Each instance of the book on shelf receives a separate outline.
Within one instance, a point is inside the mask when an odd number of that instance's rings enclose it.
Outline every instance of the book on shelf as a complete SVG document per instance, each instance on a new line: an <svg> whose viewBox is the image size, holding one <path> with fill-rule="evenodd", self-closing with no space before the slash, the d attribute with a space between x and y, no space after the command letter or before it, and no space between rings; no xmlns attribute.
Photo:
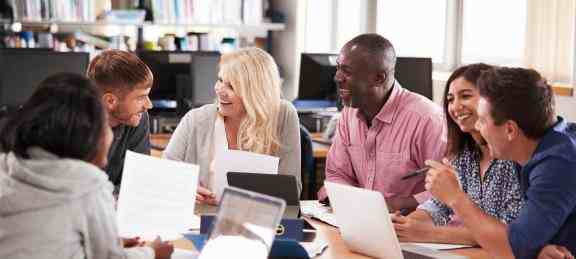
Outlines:
<svg viewBox="0 0 576 259"><path fill-rule="evenodd" d="M249 24L253 25L262 23L263 7L263 0L151 0L151 8L153 12L155 22L162 24L170 23L183 24Z"/></svg>
<svg viewBox="0 0 576 259"><path fill-rule="evenodd" d="M152 11L155 24L205 24L260 25L263 20L263 11L267 0L145 0L146 4ZM95 22L101 14L111 10L124 9L132 9L135 1L129 0L8 0L14 10L15 20L35 22L45 21L64 22Z"/></svg>
<svg viewBox="0 0 576 259"><path fill-rule="evenodd" d="M74 0L10 0L10 3L14 10L15 18L16 20L27 21L58 21L81 22L91 22L96 20L97 8L102 5L96 1Z"/></svg>
<svg viewBox="0 0 576 259"><path fill-rule="evenodd" d="M263 19L263 1L261 0L243 0L242 19L243 17L244 24L251 25L258 25L262 23Z"/></svg>

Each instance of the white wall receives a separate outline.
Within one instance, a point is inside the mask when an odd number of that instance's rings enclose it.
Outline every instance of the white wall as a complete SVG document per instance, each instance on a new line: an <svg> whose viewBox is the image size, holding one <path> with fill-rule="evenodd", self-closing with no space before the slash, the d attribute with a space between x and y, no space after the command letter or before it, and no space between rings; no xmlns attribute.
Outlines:
<svg viewBox="0 0 576 259"><path fill-rule="evenodd" d="M556 110L558 115L562 116L569 121L576 122L576 98L573 96L568 97L566 96L556 96Z"/></svg>

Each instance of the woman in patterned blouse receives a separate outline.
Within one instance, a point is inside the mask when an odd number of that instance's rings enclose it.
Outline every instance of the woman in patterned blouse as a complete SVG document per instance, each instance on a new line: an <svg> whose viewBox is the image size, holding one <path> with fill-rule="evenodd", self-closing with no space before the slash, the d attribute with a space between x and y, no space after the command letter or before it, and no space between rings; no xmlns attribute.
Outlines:
<svg viewBox="0 0 576 259"><path fill-rule="evenodd" d="M461 67L454 72L447 81L443 99L448 132L448 143L447 156L458 173L458 179L463 189L479 207L489 214L507 223L517 217L521 206L521 192L517 165L513 162L493 159L485 142L475 127L477 116L476 112L479 95L475 83L483 71L491 67L485 64L473 64ZM454 222L452 209L433 198L420 205L416 211L405 217L398 214L393 216L395 230L401 241L452 243L476 245L477 244L468 230Z"/></svg>

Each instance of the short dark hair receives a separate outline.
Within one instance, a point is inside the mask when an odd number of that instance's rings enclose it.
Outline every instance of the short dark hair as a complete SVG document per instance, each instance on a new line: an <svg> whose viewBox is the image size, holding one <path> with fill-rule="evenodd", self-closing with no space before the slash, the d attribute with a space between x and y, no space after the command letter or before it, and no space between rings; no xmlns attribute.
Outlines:
<svg viewBox="0 0 576 259"><path fill-rule="evenodd" d="M523 132L528 138L535 139L541 138L554 122L555 118L554 97L552 88L542 76L536 71L532 69L501 67L484 71L478 81L478 86L481 96L489 102L491 108L490 113L494 120L497 126L508 120L515 121Z"/></svg>
<svg viewBox="0 0 576 259"><path fill-rule="evenodd" d="M367 34L362 34L355 37L353 39L346 43L347 46L351 46L355 45L359 47L364 51L371 57L375 57L380 58L379 62L385 67L387 71L394 71L396 62L396 53L394 48L392 44L389 40L378 34L374 33L365 33Z"/></svg>
<svg viewBox="0 0 576 259"><path fill-rule="evenodd" d="M91 60L88 68L87 75L93 82L105 92L127 93L138 87L141 88L148 88L152 86L153 82L153 75L150 69L139 57L132 53L126 51L116 50L108 50L101 53Z"/></svg>
<svg viewBox="0 0 576 259"><path fill-rule="evenodd" d="M460 67L451 74L446 83L443 98L443 107L446 120L448 138L448 146L446 151L447 155L451 157L457 155L467 148L473 150L479 150L478 146L470 134L462 131L458 125L449 114L448 107L448 101L447 99L451 83L457 79L462 78L471 83L476 87L477 81L480 77L483 71L492 68L492 66L482 63L477 63Z"/></svg>
<svg viewBox="0 0 576 259"><path fill-rule="evenodd" d="M41 82L33 94L19 111L10 116L0 131L0 147L3 152L14 152L18 157L29 158L27 151L31 147L39 147L60 157L90 161L95 158L106 121L105 110L101 102L100 91L89 79L81 75L68 73L60 73L48 77Z"/></svg>

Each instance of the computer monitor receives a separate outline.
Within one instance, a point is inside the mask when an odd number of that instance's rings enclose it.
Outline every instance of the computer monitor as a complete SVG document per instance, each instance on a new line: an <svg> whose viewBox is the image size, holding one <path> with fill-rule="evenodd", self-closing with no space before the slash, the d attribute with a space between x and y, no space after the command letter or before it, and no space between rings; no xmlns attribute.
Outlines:
<svg viewBox="0 0 576 259"><path fill-rule="evenodd" d="M37 86L42 80L55 73L64 72L82 74L86 73L89 60L89 54L82 52L62 52L13 49L0 49L0 107L4 110L12 111L25 103L32 94Z"/></svg>
<svg viewBox="0 0 576 259"><path fill-rule="evenodd" d="M420 94L432 100L433 96L432 90L433 88L432 73L433 67L431 58L421 57L397 57L395 77L404 88L416 93Z"/></svg>
<svg viewBox="0 0 576 259"><path fill-rule="evenodd" d="M301 57L298 99L294 104L299 108L307 109L310 108L320 108L335 107L337 100L337 86L334 81L334 77L336 72L336 62L338 55L334 54L318 53L302 53Z"/></svg>
<svg viewBox="0 0 576 259"><path fill-rule="evenodd" d="M190 87L190 83L189 68L191 60L191 56L190 52L156 51L142 51L137 53L139 57L151 70L154 77L153 85L149 95L154 107L151 113L154 114L160 112L175 112L179 108L179 103L184 96L178 92L186 87Z"/></svg>
<svg viewBox="0 0 576 259"><path fill-rule="evenodd" d="M213 87L217 77L218 69L218 62L221 55L217 52L174 51L173 51L142 51L137 54L150 68L154 75L154 84L149 96L155 106L151 112L153 114L168 112L175 112L180 115L182 115L191 108L197 107L207 103L213 102L214 98Z"/></svg>

